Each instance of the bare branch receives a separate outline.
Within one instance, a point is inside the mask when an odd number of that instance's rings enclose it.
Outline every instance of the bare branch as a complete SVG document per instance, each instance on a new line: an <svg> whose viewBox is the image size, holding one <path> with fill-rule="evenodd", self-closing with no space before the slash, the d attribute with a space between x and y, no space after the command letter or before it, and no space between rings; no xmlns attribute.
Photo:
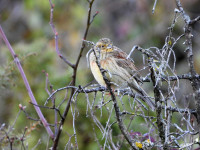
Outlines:
<svg viewBox="0 0 200 150"><path fill-rule="evenodd" d="M191 20L190 18L183 9L182 4L181 6L180 0L176 0L176 4L185 22L185 38L186 38L185 42L186 46L186 50L188 62L190 68L190 72L192 76L196 76L198 75L195 70L194 65L193 51L192 46L192 40L193 36L192 34ZM192 81L192 86L195 93L196 106L197 112L197 121L199 125L200 123L200 80L198 79L193 78L191 81ZM197 17L196 19L198 22L199 18L199 17ZM192 21L193 23L194 21L194 20Z"/></svg>
<svg viewBox="0 0 200 150"><path fill-rule="evenodd" d="M67 116L71 103L73 97L75 92L75 91L74 87L71 91L70 98L69 98L63 114L63 120L62 118L60 124L58 128L58 132L54 140L53 149L53 150L57 150L56 149L58 145L59 140L61 132L62 132L62 125L64 124L65 120L65 119ZM74 86L75 86L77 78L76 79L77 73L77 71L80 60L82 56L83 51L85 47L84 41L82 41L82 45L78 56L76 61L75 65L72 66L73 70L72 80L71 85ZM86 39L88 34L89 28L92 22L91 19L91 12L94 0L90 0L92 1L88 1L89 5L89 7L87 21L85 32L83 38L85 41ZM52 8L52 4L50 2L50 4ZM93 18L98 14L96 12L96 14Z"/></svg>
<svg viewBox="0 0 200 150"><path fill-rule="evenodd" d="M53 14L55 5L53 4L51 0L49 0L50 6L51 6L50 15L50 22L49 23L51 27L55 37L55 48L58 55L61 59L71 67L73 68L76 66L73 64L64 57L60 52L58 42L58 33L53 22Z"/></svg>
<svg viewBox="0 0 200 150"><path fill-rule="evenodd" d="M157 4L157 0L155 0L154 3L152 10L152 14L154 14L156 5Z"/></svg>
<svg viewBox="0 0 200 150"><path fill-rule="evenodd" d="M16 64L21 75L27 90L30 98L32 102L33 103L37 105L37 102L32 91L28 81L26 77L25 73L21 65L20 61L18 57L15 53L6 36L3 31L2 27L0 25L0 33L5 43L10 51L11 54ZM47 131L47 132L51 138L54 138L54 135L46 120L43 115L39 107L34 106L35 109L40 119L44 126Z"/></svg>
<svg viewBox="0 0 200 150"><path fill-rule="evenodd" d="M94 54L95 54L96 60L97 65L100 70L102 75L107 87L112 99L114 107L117 120L118 124L119 127L123 135L129 144L132 148L133 149L137 150L137 148L133 143L133 141L130 136L127 132L127 130L124 124L123 123L122 118L120 114L121 114L116 98L114 93L111 88L111 84L107 77L106 78L105 72L106 72L100 65L99 60L96 54L95 50L93 50Z"/></svg>
<svg viewBox="0 0 200 150"><path fill-rule="evenodd" d="M191 20L190 21L189 25L192 25L199 21L200 21L200 16L196 17L195 19Z"/></svg>

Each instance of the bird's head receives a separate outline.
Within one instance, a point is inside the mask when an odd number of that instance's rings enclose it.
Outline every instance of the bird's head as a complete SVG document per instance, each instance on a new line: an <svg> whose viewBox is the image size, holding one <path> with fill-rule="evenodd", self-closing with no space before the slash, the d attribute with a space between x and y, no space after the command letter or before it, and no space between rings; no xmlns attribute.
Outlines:
<svg viewBox="0 0 200 150"><path fill-rule="evenodd" d="M95 50L105 52L112 52L113 50L113 45L111 40L107 38L102 38L96 43L95 48Z"/></svg>

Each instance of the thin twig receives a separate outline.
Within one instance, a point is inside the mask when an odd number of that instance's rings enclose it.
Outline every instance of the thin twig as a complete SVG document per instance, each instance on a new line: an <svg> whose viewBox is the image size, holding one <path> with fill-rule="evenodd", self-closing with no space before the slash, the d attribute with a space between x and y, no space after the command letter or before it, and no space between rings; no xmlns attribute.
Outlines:
<svg viewBox="0 0 200 150"><path fill-rule="evenodd" d="M200 16L196 17L195 19L191 20L190 19L189 25L192 25L199 21L200 21Z"/></svg>
<svg viewBox="0 0 200 150"><path fill-rule="evenodd" d="M58 132L54 140L54 143L52 149L55 150L57 149L58 144L60 137L60 135L62 131L62 127L68 114L72 99L74 95L75 91L74 87L72 90L71 88L71 93L66 106L64 112L62 116L63 116L63 119L61 119L60 124L58 128ZM77 75L77 71L79 64L80 60L82 56L83 51L85 47L85 45L84 41L82 41L82 45L78 56L76 61L75 65L72 66L73 70L73 72L71 86L75 86L76 85ZM90 0L92 1L87 1L89 2L89 6L88 13L87 22L85 32L83 38L85 41L86 39L88 34L89 28L92 22L91 21L91 12L94 0ZM51 2L51 0L49 0L50 2L51 8L54 8L51 6L53 6Z"/></svg>
<svg viewBox="0 0 200 150"><path fill-rule="evenodd" d="M154 3L152 10L152 14L154 14L156 5L157 4L157 0L155 0Z"/></svg>
<svg viewBox="0 0 200 150"><path fill-rule="evenodd" d="M51 6L50 15L50 22L49 23L51 27L55 37L55 46L56 52L61 59L71 67L74 68L75 66L75 65L71 63L71 62L67 60L68 59L64 57L60 52L58 42L58 33L53 22L53 14L55 5L53 4L51 0L49 0L50 6Z"/></svg>
<svg viewBox="0 0 200 150"><path fill-rule="evenodd" d="M11 54L16 64L21 75L27 90L30 98L32 102L33 103L37 105L37 102L32 91L26 76L19 59L9 42L5 34L4 33L2 28L0 24L0 33L5 43L10 51ZM39 107L34 106L35 109L40 119L44 126L47 131L47 132L52 139L54 138L54 135L46 120L41 111Z"/></svg>
<svg viewBox="0 0 200 150"><path fill-rule="evenodd" d="M102 68L99 62L99 60L96 54L95 50L93 50L94 54L96 58L96 62L99 69L100 70L104 80L106 84L106 86L111 96L113 103L115 111L115 113L117 120L119 128L121 131L123 135L129 144L132 148L132 149L137 150L137 147L135 146L133 141L128 133L126 128L123 122L122 118L120 114L121 114L116 98L115 94L114 93L111 88L111 83L108 79L105 74L106 71Z"/></svg>
<svg viewBox="0 0 200 150"><path fill-rule="evenodd" d="M184 10L180 2L180 0L176 0L176 4L185 22L185 38L186 38L185 42L186 48L185 52L187 53L187 57L190 70L190 74L193 76L197 76L198 75L195 70L194 65L193 51L192 46L192 37L193 39L192 31L191 20L189 16ZM197 114L197 121L199 125L200 123L200 89L200 80L198 79L192 79L191 81L193 89L195 94L195 98ZM199 20L200 20L200 17L197 17L195 21L194 19L192 22L192 24Z"/></svg>

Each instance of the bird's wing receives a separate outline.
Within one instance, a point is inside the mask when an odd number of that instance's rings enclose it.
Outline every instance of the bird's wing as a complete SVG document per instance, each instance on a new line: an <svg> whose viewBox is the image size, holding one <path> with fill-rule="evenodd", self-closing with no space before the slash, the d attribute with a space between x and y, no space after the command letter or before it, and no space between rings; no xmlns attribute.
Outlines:
<svg viewBox="0 0 200 150"><path fill-rule="evenodd" d="M140 75L132 60L131 59L127 59L127 57L128 55L120 49L116 47L114 47L113 56L115 59L117 64L121 67L127 70L127 71L132 77L136 79L137 82L142 82L140 78Z"/></svg>

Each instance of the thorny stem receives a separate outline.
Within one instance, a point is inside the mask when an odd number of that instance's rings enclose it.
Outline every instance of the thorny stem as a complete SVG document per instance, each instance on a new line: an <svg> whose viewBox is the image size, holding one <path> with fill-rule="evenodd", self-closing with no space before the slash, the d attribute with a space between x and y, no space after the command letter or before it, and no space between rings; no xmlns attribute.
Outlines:
<svg viewBox="0 0 200 150"><path fill-rule="evenodd" d="M19 59L9 42L4 32L3 31L2 27L0 25L0 33L5 43L10 51L11 54L16 64L21 75L27 90L30 98L33 104L34 104L38 105L33 93L30 86L25 74L25 73L22 67ZM35 106L34 107L39 117L41 122L42 122L44 126L47 131L47 132L52 139L54 138L54 135L46 120L41 111L39 107Z"/></svg>

